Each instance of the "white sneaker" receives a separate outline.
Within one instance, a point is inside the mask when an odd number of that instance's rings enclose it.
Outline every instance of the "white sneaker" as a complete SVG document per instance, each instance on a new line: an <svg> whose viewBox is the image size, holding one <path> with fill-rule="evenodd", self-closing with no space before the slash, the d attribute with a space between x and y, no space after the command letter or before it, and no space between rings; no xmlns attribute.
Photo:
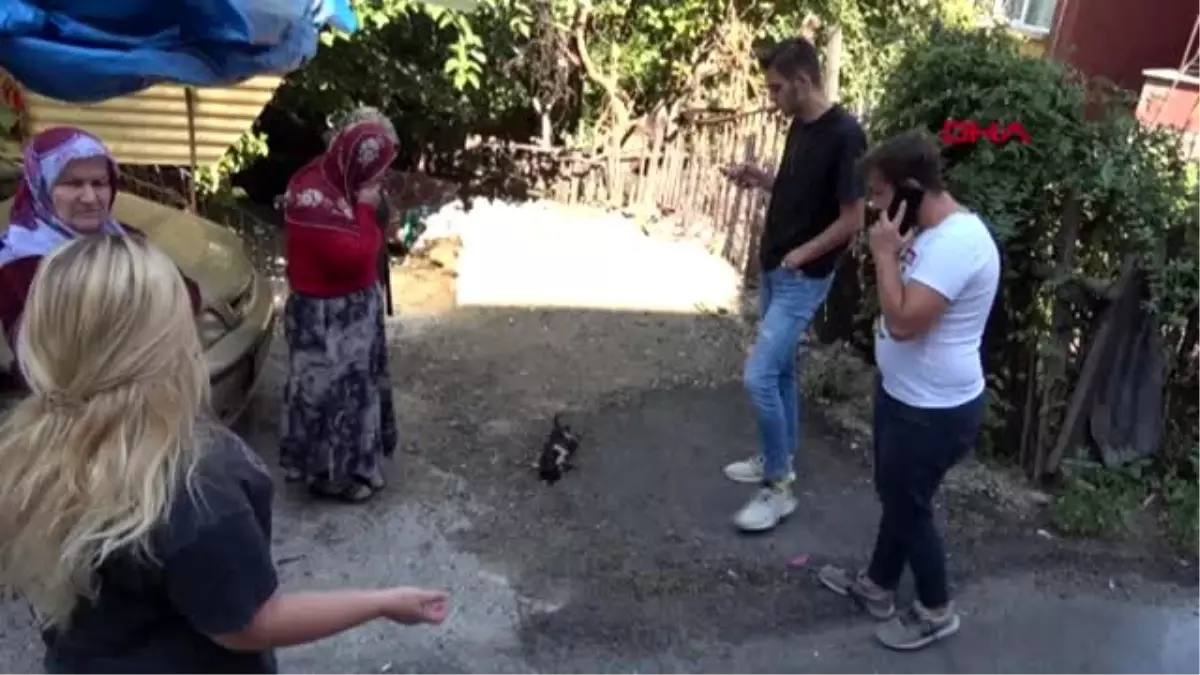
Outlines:
<svg viewBox="0 0 1200 675"><path fill-rule="evenodd" d="M798 505L789 483L778 486L761 488L746 506L735 515L734 522L737 527L747 532L760 532L773 529L785 518L794 512Z"/></svg>
<svg viewBox="0 0 1200 675"><path fill-rule="evenodd" d="M724 467L723 471L727 478L733 481L743 483L762 483L764 479L764 461L761 454L749 459L732 463ZM794 469L789 471L786 481L790 482L795 480Z"/></svg>

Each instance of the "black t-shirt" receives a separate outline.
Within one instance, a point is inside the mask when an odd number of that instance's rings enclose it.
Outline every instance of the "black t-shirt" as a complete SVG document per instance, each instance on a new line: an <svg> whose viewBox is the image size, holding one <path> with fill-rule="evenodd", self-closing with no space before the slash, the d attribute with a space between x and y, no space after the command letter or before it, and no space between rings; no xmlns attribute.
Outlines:
<svg viewBox="0 0 1200 675"><path fill-rule="evenodd" d="M837 220L842 204L864 197L864 188L856 166L866 147L865 135L857 120L836 104L815 120L807 123L795 118L789 129L782 158L772 192L760 245L760 261L764 271L775 269L790 251L814 238ZM846 246L841 246L804 265L801 270L809 277L823 277L833 272Z"/></svg>
<svg viewBox="0 0 1200 675"><path fill-rule="evenodd" d="M224 428L204 424L201 428L206 453L198 465L191 494L181 490L166 520L151 537L156 563L137 562L130 556L113 555L100 569L100 591L94 603L82 599L66 629L44 631L47 673L269 673L277 671L273 652L232 652L206 637L243 630L278 586L270 550L272 481L263 462L239 438Z"/></svg>

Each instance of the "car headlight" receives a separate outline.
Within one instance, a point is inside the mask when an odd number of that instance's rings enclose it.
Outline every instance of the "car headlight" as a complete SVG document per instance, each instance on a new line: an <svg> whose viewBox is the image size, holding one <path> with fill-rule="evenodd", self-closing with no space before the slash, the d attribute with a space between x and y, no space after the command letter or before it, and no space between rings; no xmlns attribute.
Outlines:
<svg viewBox="0 0 1200 675"><path fill-rule="evenodd" d="M197 326L202 345L206 349L217 342L229 332L230 328L225 323L218 313L206 307L197 318Z"/></svg>

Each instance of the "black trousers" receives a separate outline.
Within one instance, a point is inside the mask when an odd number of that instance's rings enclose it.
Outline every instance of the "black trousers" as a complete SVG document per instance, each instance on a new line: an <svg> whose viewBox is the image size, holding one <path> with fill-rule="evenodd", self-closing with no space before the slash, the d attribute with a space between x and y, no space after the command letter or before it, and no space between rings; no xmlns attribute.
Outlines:
<svg viewBox="0 0 1200 675"><path fill-rule="evenodd" d="M944 545L933 518L932 501L947 471L966 456L976 444L983 421L986 393L955 408L919 408L907 405L891 397L879 384L875 394L873 424L876 491L882 504L882 515L868 574L869 578L882 588L895 590L906 565L912 569L918 598L925 607L940 608L949 602L946 574Z"/></svg>

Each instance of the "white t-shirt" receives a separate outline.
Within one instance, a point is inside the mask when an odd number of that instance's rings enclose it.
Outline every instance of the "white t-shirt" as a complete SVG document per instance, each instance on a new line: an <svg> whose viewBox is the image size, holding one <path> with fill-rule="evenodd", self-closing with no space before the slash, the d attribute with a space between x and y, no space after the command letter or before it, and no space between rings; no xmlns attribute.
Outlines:
<svg viewBox="0 0 1200 675"><path fill-rule="evenodd" d="M884 389L890 396L908 405L924 408L950 408L966 403L982 393L986 387L980 353L981 340L998 288L1000 273L999 251L985 224L974 213L960 212L948 217L936 226L918 234L901 256L901 276L904 283L918 282L931 288L950 301L946 311L927 333L906 341L894 341L888 333L885 320L881 315L877 323L875 353Z"/></svg>

